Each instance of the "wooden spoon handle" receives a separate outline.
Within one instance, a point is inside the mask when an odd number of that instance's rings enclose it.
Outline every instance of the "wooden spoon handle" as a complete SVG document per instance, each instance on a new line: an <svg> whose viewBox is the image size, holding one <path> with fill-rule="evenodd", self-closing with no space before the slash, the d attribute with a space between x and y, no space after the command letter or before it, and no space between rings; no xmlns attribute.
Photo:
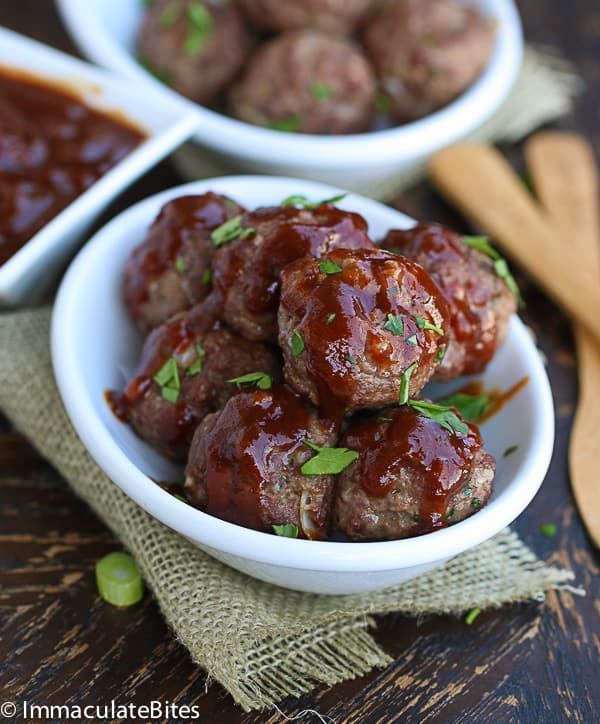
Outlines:
<svg viewBox="0 0 600 724"><path fill-rule="evenodd" d="M465 215L488 231L495 241L513 258L560 304L576 319L580 320L596 339L600 341L600 286L590 275L580 273L580 268L569 249L557 243L548 244L548 238L558 233L549 218L537 205L502 155L490 147L480 144L458 144L438 153L430 163L431 178L441 192L462 210Z"/></svg>
<svg viewBox="0 0 600 724"><path fill-rule="evenodd" d="M534 135L525 145L525 156L537 197L562 231L562 248L573 249L582 267L595 274L597 280L600 273L600 226L598 200L598 175L593 151L587 142L577 135L558 132L545 132ZM600 547L600 481L597 474L597 453L600 446L600 346L584 327L576 324L575 333L577 347L579 378L579 399L569 446L569 464L572 489L579 511L588 531L596 546Z"/></svg>

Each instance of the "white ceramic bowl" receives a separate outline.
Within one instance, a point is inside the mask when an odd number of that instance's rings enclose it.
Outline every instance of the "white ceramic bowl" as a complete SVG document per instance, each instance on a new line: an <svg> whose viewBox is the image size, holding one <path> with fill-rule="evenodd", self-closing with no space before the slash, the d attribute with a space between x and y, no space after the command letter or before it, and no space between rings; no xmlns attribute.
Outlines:
<svg viewBox="0 0 600 724"><path fill-rule="evenodd" d="M379 196L391 188L399 172L416 164L445 146L465 136L488 119L508 95L518 74L522 57L522 35L519 17L513 0L467 0L497 20L498 26L495 48L488 66L479 79L456 101L421 120L388 130L345 136L325 136L283 133L250 125L211 111L183 98L159 82L137 62L134 55L135 39L143 11L142 0L56 0L59 10L74 39L84 54L96 62L138 81L160 89L168 97L180 99L183 105L197 112L198 127L195 139L202 147L217 154L217 161L233 171L268 173L314 179Z"/></svg>
<svg viewBox="0 0 600 724"><path fill-rule="evenodd" d="M134 435L131 429L113 416L102 395L106 389L122 389L139 356L141 340L121 301L120 286L124 266L132 248L142 241L149 225L165 202L180 195L211 190L227 194L249 207L276 203L292 194L302 194L315 200L339 193L337 189L298 179L250 177L223 177L180 186L140 202L111 221L90 240L69 268L58 294L52 323L52 357L59 388L71 421L92 456L112 480L147 511L216 558L250 575L289 588L322 593L347 593L382 588L409 579L486 540L514 520L533 498L546 473L553 445L554 417L549 383L539 355L524 325L516 318L512 319L509 336L483 377L487 387L509 388L527 374L531 379L524 389L481 429L487 449L496 457L498 468L493 496L487 506L466 520L444 530L406 540L364 543L317 542L274 537L219 520L177 500L149 479L171 479L182 476L181 469L169 463ZM374 201L351 194L338 205L364 214L374 238L379 238L390 228L406 228L415 223L409 218ZM516 453L504 458L503 451L518 443ZM436 395L454 385L437 386Z"/></svg>
<svg viewBox="0 0 600 724"><path fill-rule="evenodd" d="M140 87L126 79L120 78L16 33L0 28L0 66L16 69L72 90L91 107L110 112L115 111L123 115L147 135L147 139L109 171L31 238L29 242L0 267L0 305L14 305L35 302L53 282L88 227L115 196L189 137L195 129L196 119L178 103L170 101L163 93L147 86Z"/></svg>

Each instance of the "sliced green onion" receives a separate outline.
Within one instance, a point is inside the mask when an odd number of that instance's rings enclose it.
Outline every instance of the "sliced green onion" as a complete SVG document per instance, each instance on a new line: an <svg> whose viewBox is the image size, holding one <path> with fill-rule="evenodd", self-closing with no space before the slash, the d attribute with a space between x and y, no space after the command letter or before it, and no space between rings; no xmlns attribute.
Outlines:
<svg viewBox="0 0 600 724"><path fill-rule="evenodd" d="M465 622L467 625L471 625L479 615L481 613L481 609L476 607L476 608L471 609L468 613L465 618Z"/></svg>
<svg viewBox="0 0 600 724"><path fill-rule="evenodd" d="M143 596L143 583L141 575L134 560L129 554L122 552L113 552L100 559L96 565L96 580L99 593L104 600L113 605L123 607L133 605L139 602Z"/></svg>

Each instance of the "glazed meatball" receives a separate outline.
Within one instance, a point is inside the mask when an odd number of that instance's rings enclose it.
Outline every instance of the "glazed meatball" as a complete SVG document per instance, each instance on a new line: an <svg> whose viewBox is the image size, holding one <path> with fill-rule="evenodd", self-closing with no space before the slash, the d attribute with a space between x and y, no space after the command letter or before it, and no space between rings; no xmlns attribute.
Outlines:
<svg viewBox="0 0 600 724"><path fill-rule="evenodd" d="M251 39L243 20L242 14L236 4L219 0L204 0L200 3L193 0L156 0L150 6L144 17L137 42L139 56L147 67L176 91L201 104L208 104L238 73L251 47Z"/></svg>
<svg viewBox="0 0 600 724"><path fill-rule="evenodd" d="M504 282L494 271L493 260L483 252L468 246L458 234L437 224L420 224L407 231L390 231L382 243L383 247L393 249L424 267L444 294L450 314L450 325L448 329L448 343L443 359L436 369L434 378L438 380L449 380L461 375L477 374L484 371L499 345L507 335L509 319L516 312L516 299Z"/></svg>
<svg viewBox="0 0 600 724"><path fill-rule="evenodd" d="M474 425L466 421L454 410L459 429L448 430L409 405L387 409L375 419L362 421L350 427L339 444L359 452L357 460L338 475L334 508L334 527L354 540L398 539L430 532L462 520L479 510L487 501L492 491L495 461L483 448L480 434Z"/></svg>
<svg viewBox="0 0 600 724"><path fill-rule="evenodd" d="M383 4L365 29L363 37L364 45L374 64L383 91L390 97L392 114L400 121L408 121L419 118L445 105L458 96L472 84L486 66L493 48L495 31L493 23L484 17L477 8L454 0L403 0Z"/></svg>
<svg viewBox="0 0 600 724"><path fill-rule="evenodd" d="M407 394L414 396L421 390L433 373L440 348L445 344L448 315L446 303L440 291L423 268L408 259L380 250L351 251L339 248L319 260L307 256L287 266L281 274L281 300L279 310L279 342L283 350L285 380L295 389L326 411L336 402L347 409L380 407L398 401L403 385Z"/></svg>
<svg viewBox="0 0 600 724"><path fill-rule="evenodd" d="M346 34L353 31L366 14L371 5L371 0L294 0L294 2L281 2L281 0L240 0L240 4L254 26L260 30L280 32L290 30L311 28L334 34Z"/></svg>
<svg viewBox="0 0 600 724"><path fill-rule="evenodd" d="M213 259L213 280L215 288L222 298L224 320L233 328L249 339L277 341L277 308L279 300L279 279L281 271L289 262L306 255L320 256L335 248L375 248L369 237L367 224L362 216L341 210L330 204L322 204L313 209L298 209L292 206L264 208L244 214L240 223L241 232L237 238L220 246Z"/></svg>
<svg viewBox="0 0 600 724"><path fill-rule="evenodd" d="M165 205L149 230L146 240L132 251L125 270L122 289L124 302L130 314L142 332L146 333L165 321L174 314L188 309L205 298L211 289L211 260L214 250L214 245L210 237L210 232L228 219L242 212L242 208L226 197L211 192L198 196L187 196L174 199Z"/></svg>
<svg viewBox="0 0 600 724"><path fill-rule="evenodd" d="M298 395L285 386L277 385L271 389L241 392L230 399L221 411L206 418L194 434L185 475L185 490L190 502L210 514L225 520L260 531L273 532L273 525L296 525L301 537L322 538L327 533L333 490L333 475L304 475L301 466L314 455L306 441L322 447L334 445L337 438L335 423L323 419Z"/></svg>
<svg viewBox="0 0 600 724"><path fill-rule="evenodd" d="M298 31L281 35L263 44L251 58L241 78L232 86L229 97L231 114L246 122L279 130L321 134L339 134L356 133L368 130L374 110L375 80L371 66L360 50L349 43L314 31Z"/></svg>
<svg viewBox="0 0 600 724"><path fill-rule="evenodd" d="M194 430L206 415L219 409L238 389L227 380L255 371L263 371L275 377L279 376L279 365L275 354L264 345L240 339L219 322L214 298L209 298L188 312L177 315L153 331L144 343L140 361L133 379L129 382L119 400L122 417L129 422L139 436L164 455L178 462L185 461Z"/></svg>

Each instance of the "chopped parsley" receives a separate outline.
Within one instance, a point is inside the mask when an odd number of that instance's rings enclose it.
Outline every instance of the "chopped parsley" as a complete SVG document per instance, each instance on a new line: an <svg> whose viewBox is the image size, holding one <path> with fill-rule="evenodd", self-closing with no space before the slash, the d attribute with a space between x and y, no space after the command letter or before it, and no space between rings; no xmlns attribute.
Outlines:
<svg viewBox="0 0 600 724"><path fill-rule="evenodd" d="M355 357L349 354L347 354L345 358L349 363L353 365L357 365L358 363Z"/></svg>
<svg viewBox="0 0 600 724"><path fill-rule="evenodd" d="M389 95L381 90L377 92L375 99L375 105L376 109L379 113L386 114L390 114L392 107L392 100Z"/></svg>
<svg viewBox="0 0 600 724"><path fill-rule="evenodd" d="M152 378L160 388L162 398L169 402L174 403L178 400L180 392L180 380L179 373L176 361L173 357L170 357L161 368Z"/></svg>
<svg viewBox="0 0 600 724"><path fill-rule="evenodd" d="M194 376L202 371L204 358L206 356L206 352L204 348L198 343L194 345L196 352L197 358L187 370L185 374L188 376Z"/></svg>
<svg viewBox="0 0 600 724"><path fill-rule="evenodd" d="M402 337L404 334L404 325L402 317L398 315L394 315L390 313L387 316L387 320L384 325L384 329L388 330L393 334Z"/></svg>
<svg viewBox="0 0 600 724"><path fill-rule="evenodd" d="M325 204L334 204L344 199L348 195L345 193L341 194L314 202L309 201L308 197L301 195L293 195L288 197L281 202L280 206L295 206L295 207L307 210L311 210Z"/></svg>
<svg viewBox="0 0 600 724"><path fill-rule="evenodd" d="M557 533L557 526L552 523L545 523L540 528L540 532L545 536L549 538L554 538Z"/></svg>
<svg viewBox="0 0 600 724"><path fill-rule="evenodd" d="M407 404L415 410L438 424L444 429L452 433L468 434L469 429L467 424L460 419L450 407L445 406L420 400L408 400Z"/></svg>
<svg viewBox="0 0 600 724"><path fill-rule="evenodd" d="M489 403L489 398L485 395L475 395L460 392L437 401L440 404L449 407L454 407L459 410L462 416L471 421L476 421L483 416Z"/></svg>
<svg viewBox="0 0 600 724"><path fill-rule="evenodd" d="M217 247L229 241L239 238L244 238L256 232L256 228L252 227L246 228L242 227L242 213L228 220L212 231L211 236L214 245Z"/></svg>
<svg viewBox="0 0 600 724"><path fill-rule="evenodd" d="M476 607L476 608L471 609L467 614L464 620L467 625L471 625L479 615L481 613L481 609Z"/></svg>
<svg viewBox="0 0 600 724"><path fill-rule="evenodd" d="M282 525L273 525L272 527L276 535L284 537L294 538L298 538L299 532L298 527L294 524L286 524Z"/></svg>
<svg viewBox="0 0 600 724"><path fill-rule="evenodd" d="M417 336L414 334L413 334L406 339L406 343L411 345L416 346L418 345Z"/></svg>
<svg viewBox="0 0 600 724"><path fill-rule="evenodd" d="M187 31L182 48L184 52L187 56L195 56L202 50L213 29L213 17L202 2L191 2L187 8Z"/></svg>
<svg viewBox="0 0 600 724"><path fill-rule="evenodd" d="M471 500L471 506L476 509L480 508L481 506L481 500L478 498L476 497Z"/></svg>
<svg viewBox="0 0 600 724"><path fill-rule="evenodd" d="M211 269L206 269L203 274L202 277L202 283L205 285L210 285L212 280L212 273Z"/></svg>
<svg viewBox="0 0 600 724"><path fill-rule="evenodd" d="M415 318L418 328L424 330L429 330L434 332L440 335L444 335L444 330L438 326L434 325L427 321L423 318L417 315Z"/></svg>
<svg viewBox="0 0 600 724"><path fill-rule="evenodd" d="M443 344L438 350L435 357L435 363L438 364L442 361L445 355L447 347Z"/></svg>
<svg viewBox="0 0 600 724"><path fill-rule="evenodd" d="M519 445L514 444L516 445L509 446L505 451L504 450L503 457L507 457L511 455L518 450L519 446Z"/></svg>
<svg viewBox="0 0 600 724"><path fill-rule="evenodd" d="M336 317L336 313L330 313L327 318L326 324L328 324L328 325L332 323Z"/></svg>
<svg viewBox="0 0 600 724"><path fill-rule="evenodd" d="M303 337L297 329L293 333L291 342L292 352L293 356L298 356L304 351L305 347L305 343Z"/></svg>
<svg viewBox="0 0 600 724"><path fill-rule="evenodd" d="M376 418L376 421L380 423L384 423L393 422L393 418L381 416Z"/></svg>
<svg viewBox="0 0 600 724"><path fill-rule="evenodd" d="M324 101L328 100L331 96L331 90L324 82L316 81L311 84L310 89L311 94L316 100L320 101Z"/></svg>
<svg viewBox="0 0 600 724"><path fill-rule="evenodd" d="M293 132L298 131L301 125L301 119L297 116L289 116L278 119L272 119L265 124L268 129L284 132Z"/></svg>
<svg viewBox="0 0 600 724"><path fill-rule="evenodd" d="M331 275L339 273L343 271L342 267L332 261L328 260L322 260L319 264L320 271L326 274Z"/></svg>
<svg viewBox="0 0 600 724"><path fill-rule="evenodd" d="M490 243L488 237L484 236L462 236L463 242L469 247L474 248L484 253L494 261L493 267L496 275L503 280L507 287L516 298L520 306L523 306L523 301L517 284L509 269L507 262Z"/></svg>
<svg viewBox="0 0 600 724"><path fill-rule="evenodd" d="M186 264L184 258L180 256L177 256L175 260L175 267L178 272L182 274L186 271Z"/></svg>
<svg viewBox="0 0 600 724"><path fill-rule="evenodd" d="M331 474L338 474L358 458L358 452L344 448L337 448L321 447L305 439L304 443L318 454L310 459L301 466L301 471L305 476Z"/></svg>
<svg viewBox="0 0 600 724"><path fill-rule="evenodd" d="M253 372L238 377L227 380L228 383L236 384L238 388L245 384L255 384L260 390L269 390L272 386L272 378L269 374L262 372Z"/></svg>
<svg viewBox="0 0 600 724"><path fill-rule="evenodd" d="M399 397L399 405L404 405L408 403L409 399L409 387L410 381L412 374L417 366L417 363L415 362L406 369L403 374L401 379Z"/></svg>

